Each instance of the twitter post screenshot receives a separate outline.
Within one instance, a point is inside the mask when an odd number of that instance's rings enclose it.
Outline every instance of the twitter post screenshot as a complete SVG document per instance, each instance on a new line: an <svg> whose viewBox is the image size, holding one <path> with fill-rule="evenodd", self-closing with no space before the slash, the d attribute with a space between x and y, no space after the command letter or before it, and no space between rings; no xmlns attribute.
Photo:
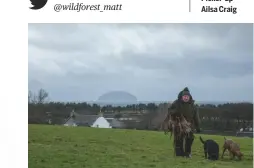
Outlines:
<svg viewBox="0 0 254 168"><path fill-rule="evenodd" d="M0 63L1 83L1 111L2 116L0 146L1 167L6 168L184 168L253 168L253 160L253 27L254 19L253 0L122 0L28 0L24 1L5 1L1 11L1 59Z"/></svg>

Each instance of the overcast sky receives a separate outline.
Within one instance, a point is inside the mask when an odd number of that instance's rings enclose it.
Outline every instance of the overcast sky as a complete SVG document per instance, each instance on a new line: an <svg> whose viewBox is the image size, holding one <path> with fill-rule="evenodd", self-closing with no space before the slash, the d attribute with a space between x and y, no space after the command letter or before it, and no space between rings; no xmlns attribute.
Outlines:
<svg viewBox="0 0 254 168"><path fill-rule="evenodd" d="M29 66L29 89L34 91L42 87L49 92L51 100L60 101L81 101L96 100L101 95L110 91L126 91L136 96L138 100L145 101L151 101L172 100L176 98L179 91L187 85L196 101L252 101L253 88L253 29L252 24L29 24L28 36Z"/></svg>

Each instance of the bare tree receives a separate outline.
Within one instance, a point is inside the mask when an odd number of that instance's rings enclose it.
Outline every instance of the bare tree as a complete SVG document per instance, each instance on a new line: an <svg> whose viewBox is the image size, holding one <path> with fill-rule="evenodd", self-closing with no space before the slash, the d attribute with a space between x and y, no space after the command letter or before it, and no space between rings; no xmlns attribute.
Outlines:
<svg viewBox="0 0 254 168"><path fill-rule="evenodd" d="M45 102L45 101L48 97L48 91L47 93L44 89L40 89L38 92L37 98L37 102L40 104Z"/></svg>
<svg viewBox="0 0 254 168"><path fill-rule="evenodd" d="M37 98L36 94L35 94L31 91L29 89L28 96L28 103L36 104L37 102Z"/></svg>
<svg viewBox="0 0 254 168"><path fill-rule="evenodd" d="M32 91L29 90L28 95L28 103L32 103L32 94L33 96Z"/></svg>
<svg viewBox="0 0 254 168"><path fill-rule="evenodd" d="M40 89L38 92L38 94L34 93L31 91L28 92L28 103L37 104L37 103L41 104L45 102L47 100L48 96L48 91L47 93L44 89Z"/></svg>

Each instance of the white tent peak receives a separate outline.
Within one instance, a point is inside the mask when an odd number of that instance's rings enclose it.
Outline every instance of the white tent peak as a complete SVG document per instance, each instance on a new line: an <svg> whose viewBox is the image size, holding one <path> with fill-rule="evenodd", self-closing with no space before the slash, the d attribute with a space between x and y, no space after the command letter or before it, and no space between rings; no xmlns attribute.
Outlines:
<svg viewBox="0 0 254 168"><path fill-rule="evenodd" d="M104 128L113 128L109 125L111 124L103 117L98 117L91 127Z"/></svg>

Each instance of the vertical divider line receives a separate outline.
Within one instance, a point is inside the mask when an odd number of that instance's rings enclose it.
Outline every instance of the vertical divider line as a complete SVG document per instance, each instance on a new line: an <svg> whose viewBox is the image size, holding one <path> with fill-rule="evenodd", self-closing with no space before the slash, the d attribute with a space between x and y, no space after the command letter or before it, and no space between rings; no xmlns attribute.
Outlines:
<svg viewBox="0 0 254 168"><path fill-rule="evenodd" d="M189 12L191 12L191 0L189 0Z"/></svg>

